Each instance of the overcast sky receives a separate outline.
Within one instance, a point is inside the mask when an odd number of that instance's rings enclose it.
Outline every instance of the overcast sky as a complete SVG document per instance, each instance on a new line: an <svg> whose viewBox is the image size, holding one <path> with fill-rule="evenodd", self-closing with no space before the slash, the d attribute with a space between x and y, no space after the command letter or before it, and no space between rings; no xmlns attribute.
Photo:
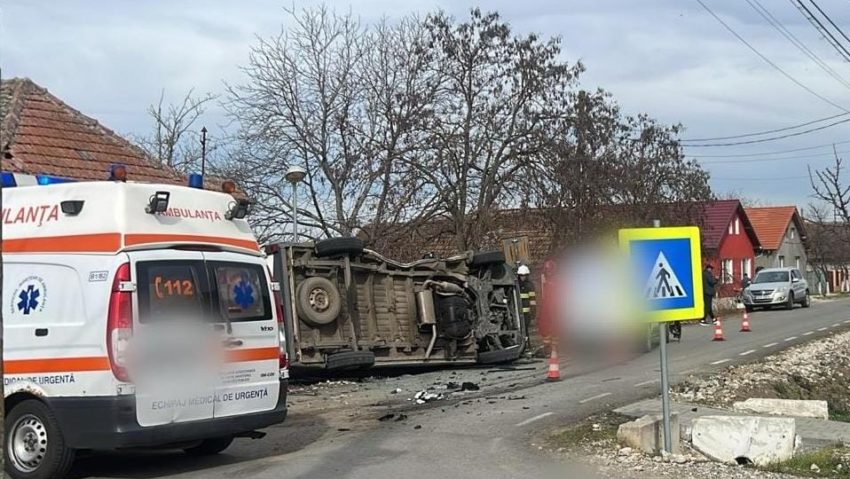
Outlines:
<svg viewBox="0 0 850 479"><path fill-rule="evenodd" d="M667 123L682 122L687 128L684 138L710 138L781 128L850 111L850 89L827 74L786 39L744 1L702 0L727 24L767 58L822 99L789 80L746 47L694 0L539 0L471 2L362 0L325 2L339 10L351 9L365 22L442 9L463 19L472 5L499 12L517 31L562 37L565 61L582 60L588 68L581 81L583 88L602 87L612 92L627 113L645 112ZM283 8L315 6L315 1L244 0L160 1L99 0L73 1L0 0L0 62L3 77L27 76L79 110L120 133L144 134L150 127L144 110L164 92L176 102L192 87L198 92L222 93L224 81L239 83L250 47L261 37L274 35L289 22ZM764 203L804 205L810 201L807 165L817 168L831 163L831 143L849 140L850 122L816 132L759 144L687 149L689 155L699 157L712 176L711 186L720 194L733 191ZM841 77L850 80L850 67L788 0L759 0L780 23ZM845 0L816 0L818 5L850 36L850 4ZM204 122L215 133L224 123L220 108L211 108ZM780 155L737 156L799 149L828 145ZM850 142L836 147L850 153Z"/></svg>

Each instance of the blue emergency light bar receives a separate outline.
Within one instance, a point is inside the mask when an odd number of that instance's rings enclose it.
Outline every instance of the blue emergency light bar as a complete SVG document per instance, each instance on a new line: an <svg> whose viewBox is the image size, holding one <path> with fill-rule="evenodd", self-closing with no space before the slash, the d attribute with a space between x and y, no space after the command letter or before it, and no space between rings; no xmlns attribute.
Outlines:
<svg viewBox="0 0 850 479"><path fill-rule="evenodd" d="M76 182L73 179L49 175L38 175L18 174L11 172L4 171L0 173L2 180L2 187L13 187L30 185L33 178L35 179L35 184L40 185L47 185L65 183ZM19 180L23 180L23 184L19 185ZM18 177L15 175L21 175Z"/></svg>
<svg viewBox="0 0 850 479"><path fill-rule="evenodd" d="M37 184L42 185L58 184L65 183L73 182L75 181L67 178L47 175L36 175Z"/></svg>
<svg viewBox="0 0 850 479"><path fill-rule="evenodd" d="M188 186L194 188L203 189L203 175L194 173L188 175Z"/></svg>
<svg viewBox="0 0 850 479"><path fill-rule="evenodd" d="M15 178L13 173L9 172L2 172L2 187L6 188L7 187L16 187L17 185Z"/></svg>

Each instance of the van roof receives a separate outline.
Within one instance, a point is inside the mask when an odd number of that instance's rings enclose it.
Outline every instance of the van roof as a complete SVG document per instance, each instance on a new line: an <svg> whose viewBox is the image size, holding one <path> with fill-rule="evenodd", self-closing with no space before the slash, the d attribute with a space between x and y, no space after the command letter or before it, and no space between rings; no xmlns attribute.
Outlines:
<svg viewBox="0 0 850 479"><path fill-rule="evenodd" d="M230 219L227 213L238 201L228 194L169 184L98 181L55 184L44 186L26 186L2 189L3 253L93 253L112 254L122 251L192 245L205 245L261 256L257 241L245 219ZM167 209L161 213L147 213L146 208L156 192L167 192L169 196ZM75 214L75 205L81 205L81 209Z"/></svg>

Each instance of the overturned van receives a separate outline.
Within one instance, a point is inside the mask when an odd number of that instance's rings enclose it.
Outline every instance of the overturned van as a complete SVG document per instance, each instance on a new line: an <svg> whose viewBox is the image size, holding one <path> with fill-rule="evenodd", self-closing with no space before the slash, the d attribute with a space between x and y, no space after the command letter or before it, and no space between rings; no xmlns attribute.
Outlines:
<svg viewBox="0 0 850 479"><path fill-rule="evenodd" d="M287 349L294 366L310 366L334 369L396 364L485 363L507 362L519 358L524 351L526 333L522 317L516 277L501 252L469 253L441 259L424 259L409 263L396 262L364 247L358 238L332 238L315 243L269 245L266 250L274 275L282 285L284 307L294 320L287 322Z"/></svg>

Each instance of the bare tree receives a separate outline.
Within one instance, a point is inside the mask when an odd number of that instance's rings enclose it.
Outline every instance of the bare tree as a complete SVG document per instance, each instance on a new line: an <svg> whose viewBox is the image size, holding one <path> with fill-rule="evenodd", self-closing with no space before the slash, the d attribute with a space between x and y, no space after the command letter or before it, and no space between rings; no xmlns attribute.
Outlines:
<svg viewBox="0 0 850 479"><path fill-rule="evenodd" d="M238 140L239 150L229 166L247 191L259 201L254 220L270 237L282 235L291 212L288 189L283 174L291 164L303 166L309 172L305 181L309 202L298 213L306 219L310 236L349 235L365 225L374 239L393 229L427 218L437 206L432 193L418 178L414 165L420 164L426 132L433 120L432 99L439 84L430 69L431 57L423 47L424 26L413 17L390 25L386 20L370 28L363 27L351 13L340 15L322 7L289 13L296 25L273 38L258 41L244 70L248 80L244 85L228 85L227 110L239 126Z"/></svg>
<svg viewBox="0 0 850 479"><path fill-rule="evenodd" d="M545 143L546 123L563 115L569 102L569 91L583 67L579 64L568 65L559 60L560 48L559 39L541 41L534 33L523 37L513 35L508 24L501 21L497 13L485 13L473 8L467 21L459 23L443 13L431 15L426 19L438 71L442 79L435 111L437 118L430 136L432 159L420 165L421 173L439 194L441 204L450 218L458 249L480 246L481 239L493 221L492 212L499 208L517 205L521 197L518 180L532 172L530 165Z"/></svg>
<svg viewBox="0 0 850 479"><path fill-rule="evenodd" d="M187 92L180 103L167 104L164 89L158 102L149 106L147 111L154 124L151 133L146 136L138 136L134 138L136 143L151 157L158 161L159 165L170 167L185 173L197 167L201 157L200 134L197 128L198 120L204 115L207 105L215 99L214 95L209 94L196 96L193 89ZM208 152L213 148L208 148Z"/></svg>

